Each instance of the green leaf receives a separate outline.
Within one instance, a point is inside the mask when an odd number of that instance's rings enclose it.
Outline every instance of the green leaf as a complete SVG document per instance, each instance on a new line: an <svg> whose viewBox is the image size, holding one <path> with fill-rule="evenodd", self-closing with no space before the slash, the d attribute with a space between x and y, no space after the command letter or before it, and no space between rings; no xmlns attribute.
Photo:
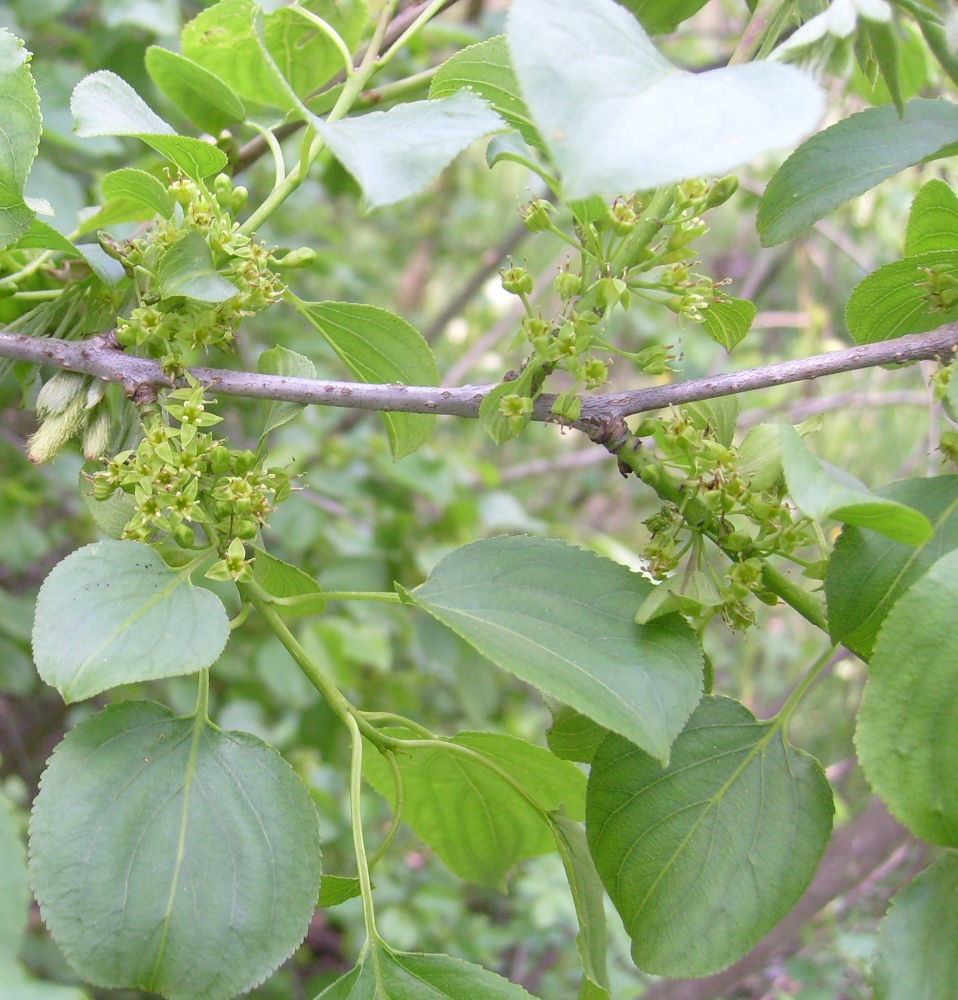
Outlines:
<svg viewBox="0 0 958 1000"><path fill-rule="evenodd" d="M165 252L159 262L157 273L160 292L163 298L185 296L195 300L211 303L225 302L237 295L240 290L217 271L213 263L211 248L201 232L193 231L180 239Z"/></svg>
<svg viewBox="0 0 958 1000"><path fill-rule="evenodd" d="M513 395L528 396L532 391L532 385L534 377L542 374L540 366L534 363L526 365L515 380L502 382L486 393L480 405L479 414L479 426L495 444L500 445L516 437L531 419L531 413L525 414L522 427L517 428L512 425L509 419L502 414L500 403L505 397Z"/></svg>
<svg viewBox="0 0 958 1000"><path fill-rule="evenodd" d="M704 6L707 0L618 0L619 3L634 14L640 21L647 32L651 34L664 34L674 32L679 24L693 15Z"/></svg>
<svg viewBox="0 0 958 1000"><path fill-rule="evenodd" d="M944 555L958 547L958 475L913 479L892 484L877 491L880 496L902 503L923 513L934 527L934 534L929 541L916 547L893 541L872 531L847 526L841 534L829 561L825 585L830 633L833 640L842 643L865 660L869 659L882 621L898 599Z"/></svg>
<svg viewBox="0 0 958 1000"><path fill-rule="evenodd" d="M334 154L360 185L370 209L392 204L422 191L461 152L476 139L505 127L502 120L482 99L463 89L446 98L402 104L384 112L375 112L329 125L316 117L310 122L323 136Z"/></svg>
<svg viewBox="0 0 958 1000"><path fill-rule="evenodd" d="M702 313L703 321L702 326L709 337L729 352L743 340L751 327L757 311L755 305L750 301L716 293L714 300Z"/></svg>
<svg viewBox="0 0 958 1000"><path fill-rule="evenodd" d="M566 199L627 194L701 175L721 175L765 152L795 143L815 127L823 110L823 94L813 81L795 68L763 61L694 74L677 69L656 50L637 21L613 0L515 0L508 13L508 36L512 62L529 110L561 173Z"/></svg>
<svg viewBox="0 0 958 1000"><path fill-rule="evenodd" d="M590 849L601 878L632 939L632 958L643 971L670 977L705 976L721 970L751 948L793 907L813 876L829 837L833 810L831 791L817 761L787 744L776 722L759 722L743 705L728 699L705 696L674 745L671 762L664 773L658 761L615 734L596 753L589 781L586 824Z"/></svg>
<svg viewBox="0 0 958 1000"><path fill-rule="evenodd" d="M221 172L228 164L228 158L223 151L203 141L192 137L160 135L138 135L137 137L153 148L191 178L201 180L211 175Z"/></svg>
<svg viewBox="0 0 958 1000"><path fill-rule="evenodd" d="M229 634L228 619L223 605L210 591L193 587L188 573L171 570L153 549L141 543L108 540L87 545L68 556L50 572L39 591L33 633L34 656L39 675L69 702L79 701L121 684L192 673L211 665L222 652Z"/></svg>
<svg viewBox="0 0 958 1000"><path fill-rule="evenodd" d="M13 245L15 249L48 249L67 254L72 258L77 258L82 256L77 247L50 225L38 219L34 218L25 232L17 239Z"/></svg>
<svg viewBox="0 0 958 1000"><path fill-rule="evenodd" d="M649 580L616 563L560 541L526 537L503 537L472 543L446 556L410 597L499 666L632 741L663 762L701 694L703 661L700 645L685 620L671 615L645 627L634 624L634 614L653 586Z"/></svg>
<svg viewBox="0 0 958 1000"><path fill-rule="evenodd" d="M257 372L290 377L314 379L317 374L313 362L305 356L289 350L281 346L277 346L262 353L257 362ZM264 402L264 427L262 433L264 435L285 424L305 408L304 404L276 401Z"/></svg>
<svg viewBox="0 0 958 1000"><path fill-rule="evenodd" d="M319 900L317 905L319 909L332 908L360 895L361 891L360 880L356 877L348 877L324 874L320 884Z"/></svg>
<svg viewBox="0 0 958 1000"><path fill-rule="evenodd" d="M505 161L515 162L537 174L552 189L557 189L558 181L543 168L532 156L530 149L519 133L515 131L511 131L493 136L487 147L486 154L487 165L491 168L500 162ZM598 217L604 214L606 206L604 200L600 199L602 210Z"/></svg>
<svg viewBox="0 0 958 1000"><path fill-rule="evenodd" d="M20 950L22 936L27 926L29 905L31 898L27 874L26 853L13 819L12 806L0 792L0 970L14 962Z"/></svg>
<svg viewBox="0 0 958 1000"><path fill-rule="evenodd" d="M825 467L807 448L796 430L784 418L779 425L781 454L790 495L800 510L809 517L821 522L829 518L848 524L866 527L896 541L909 545L920 545L932 537L934 528L924 514L905 505L872 493L859 483L844 475L839 479L835 472Z"/></svg>
<svg viewBox="0 0 958 1000"><path fill-rule="evenodd" d="M88 1000L88 995L80 989L58 985L45 981L36 980L16 964L0 962L0 1000Z"/></svg>
<svg viewBox="0 0 958 1000"><path fill-rule="evenodd" d="M925 183L915 197L909 214L905 242L904 257L911 257L928 252L939 251L958 251L958 197L948 184L937 178Z"/></svg>
<svg viewBox="0 0 958 1000"><path fill-rule="evenodd" d="M946 154L950 145L958 141L958 106L947 100L916 99L906 103L901 119L893 105L867 109L843 120L812 137L793 153L769 182L759 206L757 223L762 245L771 246L793 238L830 212L909 166Z"/></svg>
<svg viewBox="0 0 958 1000"><path fill-rule="evenodd" d="M111 539L119 540L136 510L136 500L134 496L117 489L109 499L101 501L94 498L87 475L82 470L79 477L79 490L87 510L96 527ZM93 472L98 470L91 462L89 467Z"/></svg>
<svg viewBox="0 0 958 1000"><path fill-rule="evenodd" d="M420 954L391 951L380 939L372 943L376 955L366 952L353 970L324 990L315 1000L535 1000L523 988L480 967L443 954Z"/></svg>
<svg viewBox="0 0 958 1000"><path fill-rule="evenodd" d="M602 884L588 848L585 832L581 825L560 814L552 816L553 830L572 894L579 926L579 932L576 940L585 979L580 997L589 1000L606 1000L611 996L607 970L608 936Z"/></svg>
<svg viewBox="0 0 958 1000"><path fill-rule="evenodd" d="M609 734L609 730L599 725L585 715L566 705L556 704L549 706L552 714L552 723L546 734L548 747L553 754L561 759L575 761L587 764L591 762L598 747Z"/></svg>
<svg viewBox="0 0 958 1000"><path fill-rule="evenodd" d="M561 804L573 818L584 818L585 777L575 765L518 738L488 733L459 733L455 738L425 747L407 747L395 757L404 785L403 817L419 838L429 845L450 869L469 882L503 887L506 874L521 860L553 851L556 847L551 831L541 812L556 810ZM379 754L366 753L364 763L365 774L378 792L395 804L395 789L391 770ZM526 796L515 790L508 777L520 785ZM526 795L538 805L538 810L527 801ZM452 747L467 747L468 754Z"/></svg>
<svg viewBox="0 0 958 1000"><path fill-rule="evenodd" d="M877 960L874 975L875 985L874 1000L954 1000L958 981L958 908L954 905L958 895L958 857L945 855L893 898L889 910L879 929Z"/></svg>
<svg viewBox="0 0 958 1000"><path fill-rule="evenodd" d="M150 209L162 218L169 218L173 213L174 202L167 187L159 179L143 170L132 168L123 168L107 174L101 182L101 188L104 198L109 201L118 200L127 200Z"/></svg>
<svg viewBox="0 0 958 1000"><path fill-rule="evenodd" d="M41 131L39 100L29 66L30 53L25 49L22 42L4 28L0 28L0 120L3 124L0 130L0 250L13 243L28 230L34 215L24 200L23 194L28 174L36 155Z"/></svg>
<svg viewBox="0 0 958 1000"><path fill-rule="evenodd" d="M247 111L242 101L225 82L209 70L188 58L157 46L151 46L146 49L145 62L148 73L156 85L187 119L214 136L235 123L245 121Z"/></svg>
<svg viewBox="0 0 958 1000"><path fill-rule="evenodd" d="M520 133L526 144L543 151L544 146L520 94L519 85L510 61L508 45L505 36L498 36L460 50L442 65L433 79L429 94L431 100L450 96L465 88L478 95L506 122Z"/></svg>
<svg viewBox="0 0 958 1000"><path fill-rule="evenodd" d="M866 344L931 330L953 320L958 314L958 304L942 309L945 299L958 284L958 263L954 249L924 253L884 265L862 280L853 290L846 308L846 325L856 343ZM940 286L939 297L932 292L935 285Z"/></svg>
<svg viewBox="0 0 958 1000"><path fill-rule="evenodd" d="M897 600L883 621L870 662L870 671L859 713L856 736L859 757L870 784L885 801L891 812L915 834L934 844L958 847L958 728L954 724L954 707L958 698L958 678L954 666L958 629L958 550L945 554Z"/></svg>
<svg viewBox="0 0 958 1000"><path fill-rule="evenodd" d="M439 372L432 351L419 332L404 320L388 311L371 305L333 302L301 303L296 306L324 337L356 378L368 383L398 383L414 385L439 385ZM435 420L434 416L394 412L381 414L387 430L393 457L397 460L416 451L429 437Z"/></svg>
<svg viewBox="0 0 958 1000"><path fill-rule="evenodd" d="M892 18L892 10L888 5L882 7L875 5L886 16L878 17L868 17L863 10L859 19L861 30L860 38L864 44L867 39L867 46L898 113L902 116L904 109L899 61L899 38L897 28Z"/></svg>
<svg viewBox="0 0 958 1000"><path fill-rule="evenodd" d="M277 598L302 598L294 605L281 607L281 614L285 617L319 614L325 610L326 603L321 586L310 576L302 570L277 558L260 548L255 547L256 556L253 565L255 581L271 596Z"/></svg>
<svg viewBox="0 0 958 1000"><path fill-rule="evenodd" d="M293 952L304 937L317 900L321 867L317 816L309 794L291 768L274 749L249 734L222 731L202 717L176 718L163 706L146 702L128 702L110 707L74 727L56 749L45 772L31 823L31 874L43 918L73 967L87 980L102 987L151 990L174 1000L225 1000L258 984Z"/></svg>

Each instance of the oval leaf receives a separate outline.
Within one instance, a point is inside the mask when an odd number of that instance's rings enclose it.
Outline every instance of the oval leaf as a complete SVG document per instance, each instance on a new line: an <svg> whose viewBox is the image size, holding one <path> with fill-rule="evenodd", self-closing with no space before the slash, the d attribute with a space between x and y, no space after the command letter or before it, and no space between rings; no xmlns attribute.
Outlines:
<svg viewBox="0 0 958 1000"><path fill-rule="evenodd" d="M191 673L210 666L222 652L229 634L228 616L220 600L208 590L194 588L188 574L170 569L153 549L140 543L108 540L84 546L59 563L44 581L38 597L33 633L34 658L41 678L58 689L66 702L78 701L121 684Z"/></svg>
<svg viewBox="0 0 958 1000"><path fill-rule="evenodd" d="M136 136L153 148L191 178L200 180L221 171L227 166L228 158L223 151L204 141L191 137L172 135L141 135Z"/></svg>
<svg viewBox="0 0 958 1000"><path fill-rule="evenodd" d="M958 197L949 185L940 179L935 178L923 185L913 201L908 220L905 243L904 256L909 257L928 252L945 250L954 252L958 251Z"/></svg>
<svg viewBox="0 0 958 1000"><path fill-rule="evenodd" d="M825 106L821 90L810 78L790 66L761 62L693 74L675 68L654 47L637 21L613 0L514 0L508 15L508 36L512 62L528 107L562 175L566 199L627 194L701 175L721 175L767 151L794 144L816 127Z"/></svg>
<svg viewBox="0 0 958 1000"><path fill-rule="evenodd" d="M708 307L702 311L703 320L702 325L709 337L729 352L743 340L751 327L757 311L755 305L750 301L729 296L719 293Z"/></svg>
<svg viewBox="0 0 958 1000"><path fill-rule="evenodd" d="M783 419L779 424L781 454L790 495L801 511L817 521L833 518L844 523L866 527L896 541L909 545L918 545L928 541L934 532L932 526L924 514L905 505L872 493L849 477L837 478L808 450L798 432Z"/></svg>
<svg viewBox="0 0 958 1000"><path fill-rule="evenodd" d="M439 563L425 583L410 593L416 602L463 637L493 662L640 746L662 762L668 759L669 749L701 695L703 663L701 648L688 623L673 614L641 627L634 622L635 613L653 586L647 579L614 562L560 541L525 537L506 537L477 542L454 551Z"/></svg>
<svg viewBox="0 0 958 1000"><path fill-rule="evenodd" d="M420 333L406 321L386 310L371 305L333 302L309 303L299 302L296 306L324 337L355 376L362 381L370 383L398 383L416 385L439 385L439 372L432 352ZM382 418L386 426L393 457L397 460L417 450L429 438L435 418L429 415L397 413L383 413Z"/></svg>
<svg viewBox="0 0 958 1000"><path fill-rule="evenodd" d="M30 56L22 42L4 28L0 28L0 120L3 124L0 130L0 249L7 247L28 230L34 215L22 197L27 178L37 152L41 129L39 99L29 67Z"/></svg>
<svg viewBox="0 0 958 1000"><path fill-rule="evenodd" d="M906 168L945 152L945 148L958 140L958 106L947 100L915 99L906 103L901 119L892 105L866 109L828 128L809 139L790 156L768 184L759 206L757 223L762 245L772 246L790 239L807 229L829 212Z"/></svg>
<svg viewBox="0 0 958 1000"><path fill-rule="evenodd" d="M166 96L191 122L215 136L231 125L245 120L246 112L244 104L228 85L212 72L190 59L157 46L150 46L145 53L146 68L154 82Z"/></svg>
<svg viewBox="0 0 958 1000"><path fill-rule="evenodd" d="M953 847L958 846L958 728L954 723L955 706L958 701L958 675L953 667L958 646L958 550L945 555L901 596L884 620L870 662L870 671L858 717L856 744L867 779L898 819L918 836L930 842Z"/></svg>
<svg viewBox="0 0 958 1000"><path fill-rule="evenodd" d="M225 302L238 294L239 289L215 269L209 244L200 232L196 231L187 234L167 250L159 262L157 275L161 293L164 298L184 296L203 302L214 303Z"/></svg>
<svg viewBox="0 0 958 1000"><path fill-rule="evenodd" d="M173 200L167 187L156 177L143 170L132 168L122 168L106 175L101 182L101 188L104 198L108 200L127 200L150 209L162 218L167 218L173 214Z"/></svg>
<svg viewBox="0 0 958 1000"><path fill-rule="evenodd" d="M302 570L277 558L260 548L255 548L256 556L253 564L255 581L273 598L296 598L295 604L282 606L282 613L284 617L319 614L325 610L326 603L321 586L310 576Z"/></svg>
<svg viewBox="0 0 958 1000"><path fill-rule="evenodd" d="M70 105L74 118L74 133L83 138L102 136L128 136L144 134L175 135L175 130L155 113L127 82L111 71L101 70L87 76L78 83L73 92Z"/></svg>
<svg viewBox="0 0 958 1000"><path fill-rule="evenodd" d="M57 748L44 775L31 822L31 874L43 918L75 970L99 986L151 990L175 1000L225 1000L258 984L294 951L304 937L316 903L320 878L318 819L308 791L276 751L250 734L221 731L199 717L176 719L163 705L126 701L76 725Z"/></svg>
<svg viewBox="0 0 958 1000"><path fill-rule="evenodd" d="M759 722L745 707L729 699L706 696L673 746L671 763L664 772L657 761L619 736L613 735L596 752L589 781L586 824L591 852L602 880L631 937L633 959L643 971L670 977L705 976L723 969L748 950L792 908L812 878L830 835L833 807L831 793L820 765L812 758L788 745L774 722Z"/></svg>

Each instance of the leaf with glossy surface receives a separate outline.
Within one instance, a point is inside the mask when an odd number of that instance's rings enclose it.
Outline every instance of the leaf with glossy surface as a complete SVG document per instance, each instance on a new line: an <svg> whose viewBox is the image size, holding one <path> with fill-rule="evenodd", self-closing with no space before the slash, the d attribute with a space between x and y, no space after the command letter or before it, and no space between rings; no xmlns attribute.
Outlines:
<svg viewBox="0 0 958 1000"><path fill-rule="evenodd" d="M0 130L0 249L7 247L27 231L35 215L24 201L23 192L29 172L36 155L41 131L39 100L29 66L30 55L21 41L4 28L0 28L0 120L3 124Z"/></svg>
<svg viewBox="0 0 958 1000"><path fill-rule="evenodd" d="M845 527L829 560L825 584L830 632L833 640L842 643L865 660L869 660L881 623L896 601L944 555L958 547L958 476L950 476L906 480L879 489L878 495L904 504L923 513L933 526L934 534L929 541L916 547L897 542L863 528Z"/></svg>
<svg viewBox="0 0 958 1000"><path fill-rule="evenodd" d="M293 952L304 937L316 903L321 873L317 816L311 798L295 773L274 749L249 734L219 730L201 718L176 718L163 706L146 702L128 702L110 707L74 727L56 749L45 772L31 822L31 874L44 920L74 968L88 981L104 987L152 990L174 1000L225 1000L258 984Z"/></svg>
<svg viewBox="0 0 958 1000"><path fill-rule="evenodd" d="M943 282L946 293L958 280L958 263L954 250L929 252L895 261L880 267L862 280L853 290L846 308L846 325L856 343L866 344L932 330L958 317L958 305L945 309L937 302L932 290L934 284Z"/></svg>
<svg viewBox="0 0 958 1000"><path fill-rule="evenodd" d="M311 360L305 356L281 346L277 346L262 353L257 362L257 371L261 373L298 378L314 379L316 375L315 367ZM264 435L288 422L305 408L305 404L277 401L268 401L264 404Z"/></svg>
<svg viewBox="0 0 958 1000"><path fill-rule="evenodd" d="M958 858L950 854L939 860L893 897L889 910L879 929L877 960L874 973L874 1000L955 1000L958 977L958 908L954 905L958 895Z"/></svg>
<svg viewBox="0 0 958 1000"><path fill-rule="evenodd" d="M561 173L566 199L627 194L701 175L721 175L764 152L796 143L816 126L824 109L823 94L811 79L792 67L762 61L693 75L676 68L655 49L636 19L612 0L514 0L508 14L508 37L512 62L528 108Z"/></svg>
<svg viewBox="0 0 958 1000"><path fill-rule="evenodd" d="M954 724L955 707L958 702L958 675L953 667L958 646L958 550L944 555L898 599L886 616L875 643L857 724L856 745L867 779L898 819L923 840L945 846L958 847L958 728Z"/></svg>
<svg viewBox="0 0 958 1000"><path fill-rule="evenodd" d="M958 251L958 197L949 185L936 177L924 184L915 197L909 214L905 242L904 257L911 257L931 251Z"/></svg>
<svg viewBox="0 0 958 1000"><path fill-rule="evenodd" d="M573 818L584 817L585 776L573 763L562 761L544 749L514 737L485 733L461 733L451 740L424 747L407 747L396 758L404 789L403 819L458 876L475 883L503 887L506 874L519 862L557 849L550 827L541 814L563 806ZM378 792L394 803L395 789L391 770L380 755L370 752L365 755L364 772ZM518 784L526 794L517 790L509 779ZM526 795L540 808L530 805Z"/></svg>
<svg viewBox="0 0 958 1000"><path fill-rule="evenodd" d="M476 139L505 128L504 122L483 100L468 91L462 90L447 98L402 104L384 112L375 112L330 124L314 118L311 123L321 133L334 154L360 185L370 209L392 204L422 191L460 153Z"/></svg>
<svg viewBox="0 0 958 1000"><path fill-rule="evenodd" d="M221 275L214 266L210 247L201 232L194 231L181 238L164 253L158 265L157 274L160 293L163 298L183 296L203 302L214 303L226 302L239 293L239 289L230 281Z"/></svg>
<svg viewBox="0 0 958 1000"><path fill-rule="evenodd" d="M755 305L750 301L720 294L716 294L715 300L702 312L703 321L702 326L710 338L729 352L742 341L750 329L757 311Z"/></svg>
<svg viewBox="0 0 958 1000"><path fill-rule="evenodd" d="M141 543L108 540L84 546L59 563L48 575L39 592L33 632L34 657L39 674L69 702L78 701L121 684L191 673L210 666L221 654L229 634L228 617L220 600L207 590L193 587L188 574L170 569L153 549Z"/></svg>
<svg viewBox="0 0 958 1000"><path fill-rule="evenodd" d="M643 971L670 977L706 976L726 967L755 944L793 907L813 876L830 834L833 809L831 791L817 761L787 744L774 722L760 722L743 706L729 699L705 696L673 746L671 762L664 773L658 761L615 734L596 752L589 781L586 825L590 849L601 878L632 939L632 957Z"/></svg>
<svg viewBox="0 0 958 1000"><path fill-rule="evenodd" d="M573 705L596 722L627 737L663 762L668 759L669 749L701 695L703 662L701 648L688 624L677 616L667 616L643 627L634 622L635 613L653 586L647 579L614 562L560 541L526 537L502 537L474 543L453 552L438 564L426 582L411 592L411 598L494 662L563 703Z"/></svg>
<svg viewBox="0 0 958 1000"><path fill-rule="evenodd" d="M145 52L145 64L148 72L156 85L187 119L214 136L231 125L245 120L246 110L242 101L222 79L191 59L157 46L150 46Z"/></svg>
<svg viewBox="0 0 958 1000"><path fill-rule="evenodd" d="M369 383L395 383L415 385L439 385L439 372L432 352L420 333L403 319L388 311L371 305L333 302L308 303L298 302L296 306L324 337L356 378ZM393 457L397 460L415 451L428 439L435 421L434 416L395 412L381 414L387 430Z"/></svg>
<svg viewBox="0 0 958 1000"><path fill-rule="evenodd" d="M297 598L297 604L289 606L279 606L278 610L285 617L319 614L325 610L326 603L321 586L309 575L299 568L279 559L260 548L255 548L256 555L253 565L255 581L273 598Z"/></svg>
<svg viewBox="0 0 958 1000"><path fill-rule="evenodd" d="M143 170L132 168L121 168L106 175L101 182L101 188L104 198L108 200L128 200L150 209L163 218L169 218L173 213L173 200L167 187L157 177Z"/></svg>
<svg viewBox="0 0 958 1000"><path fill-rule="evenodd" d="M768 184L759 206L757 223L762 245L772 246L790 239L807 229L831 211L909 166L946 154L947 148L958 140L958 107L950 101L915 99L906 103L903 118L892 105L867 109L841 121L810 138L790 156Z"/></svg>
<svg viewBox="0 0 958 1000"><path fill-rule="evenodd" d="M441 65L431 84L429 98L434 99L447 97L465 88L481 97L502 119L519 132L526 143L541 150L544 146L521 96L518 82L511 64L506 36L498 36L462 49Z"/></svg>
<svg viewBox="0 0 958 1000"><path fill-rule="evenodd" d="M808 450L797 431L783 419L779 426L779 441L786 480L791 497L803 513L819 522L830 518L849 524L868 528L896 541L909 545L921 545L933 536L933 527L924 514L905 505L870 492L850 477L839 479Z"/></svg>

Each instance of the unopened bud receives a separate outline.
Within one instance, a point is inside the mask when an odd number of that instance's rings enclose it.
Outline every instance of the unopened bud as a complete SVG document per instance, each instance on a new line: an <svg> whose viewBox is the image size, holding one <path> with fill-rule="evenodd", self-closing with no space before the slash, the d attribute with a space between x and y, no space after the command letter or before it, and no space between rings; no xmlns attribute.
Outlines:
<svg viewBox="0 0 958 1000"><path fill-rule="evenodd" d="M301 268L309 266L315 262L317 258L317 253L314 249L307 247L302 247L288 253L282 258L272 260L275 266L288 269Z"/></svg>
<svg viewBox="0 0 958 1000"><path fill-rule="evenodd" d="M98 459L106 452L109 441L111 426L111 418L108 406L100 404L92 413L82 434L81 443L83 454L89 461Z"/></svg>
<svg viewBox="0 0 958 1000"><path fill-rule="evenodd" d="M39 392L36 404L36 410L38 417L42 419L62 413L66 410L73 400L83 392L88 377L78 373L62 370L55 373L44 385Z"/></svg>

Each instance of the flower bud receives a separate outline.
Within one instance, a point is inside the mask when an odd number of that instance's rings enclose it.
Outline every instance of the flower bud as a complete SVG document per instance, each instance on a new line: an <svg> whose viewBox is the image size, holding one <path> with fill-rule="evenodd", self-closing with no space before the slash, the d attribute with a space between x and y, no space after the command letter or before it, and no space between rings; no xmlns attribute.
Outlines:
<svg viewBox="0 0 958 1000"><path fill-rule="evenodd" d="M520 214L527 229L533 232L542 232L547 230L551 227L550 213L555 211L554 206L549 202L536 198L528 205L520 206Z"/></svg>
<svg viewBox="0 0 958 1000"><path fill-rule="evenodd" d="M582 281L580 276L567 271L562 271L554 280L554 286L563 301L567 301L576 295L581 291Z"/></svg>
<svg viewBox="0 0 958 1000"><path fill-rule="evenodd" d="M702 210L706 210L717 207L725 203L734 195L738 188L739 184L737 176L733 175L727 175L713 183L710 189Z"/></svg>
<svg viewBox="0 0 958 1000"><path fill-rule="evenodd" d="M522 295L528 295L533 291L534 283L532 277L525 268L514 266L500 272L501 282L503 289L511 294Z"/></svg>
<svg viewBox="0 0 958 1000"><path fill-rule="evenodd" d="M288 253L282 258L272 260L275 266L287 269L291 269L307 267L313 264L317 259L318 255L316 251L309 247L302 247Z"/></svg>

